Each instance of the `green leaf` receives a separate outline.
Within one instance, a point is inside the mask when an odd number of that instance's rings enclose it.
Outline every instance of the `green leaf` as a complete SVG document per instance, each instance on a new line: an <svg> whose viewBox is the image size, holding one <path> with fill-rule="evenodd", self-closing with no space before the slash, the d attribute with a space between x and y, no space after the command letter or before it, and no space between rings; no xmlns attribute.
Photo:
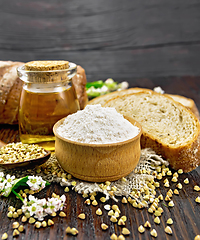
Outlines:
<svg viewBox="0 0 200 240"><path fill-rule="evenodd" d="M106 85L110 91L118 90L117 89L117 85L118 87L117 82L113 82L111 83L105 83L105 87Z"/></svg>
<svg viewBox="0 0 200 240"><path fill-rule="evenodd" d="M96 97L100 96L100 93L98 92L94 92L90 91L92 92L87 92L88 97Z"/></svg>
<svg viewBox="0 0 200 240"><path fill-rule="evenodd" d="M14 185L6 190L6 194L3 196L8 197L9 196L12 191L12 190L16 190L19 186L29 186L25 183L28 181L28 176L24 177L19 179L17 179L14 181Z"/></svg>
<svg viewBox="0 0 200 240"><path fill-rule="evenodd" d="M13 185L12 190L16 190L20 185L20 187L29 186L27 185L28 177L28 176L21 178L17 180L15 184Z"/></svg>
<svg viewBox="0 0 200 240"><path fill-rule="evenodd" d="M87 82L86 85L86 89L88 89L93 86L95 88L101 88L104 84L105 83L101 80L98 81L91 82Z"/></svg>
<svg viewBox="0 0 200 240"><path fill-rule="evenodd" d="M19 194L12 189L12 191L23 203L24 200Z"/></svg>
<svg viewBox="0 0 200 240"><path fill-rule="evenodd" d="M4 189L1 193L0 195L5 196L3 197L8 197L12 191L23 203L24 200L15 190L19 188L20 187L29 187L29 185L27 183L29 176L27 176L19 179L15 179L14 181L14 185L13 183L12 187ZM45 186L47 186L51 184L47 181L45 181Z"/></svg>
<svg viewBox="0 0 200 240"><path fill-rule="evenodd" d="M47 180L45 186L49 186L50 184Z"/></svg>

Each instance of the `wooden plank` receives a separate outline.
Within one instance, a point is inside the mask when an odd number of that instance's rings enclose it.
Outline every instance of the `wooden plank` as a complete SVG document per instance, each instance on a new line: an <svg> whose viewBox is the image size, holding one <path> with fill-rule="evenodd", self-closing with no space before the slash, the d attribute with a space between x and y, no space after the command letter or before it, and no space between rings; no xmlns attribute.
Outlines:
<svg viewBox="0 0 200 240"><path fill-rule="evenodd" d="M190 42L200 41L200 32L199 27L200 17L199 13L200 5L199 1L182 1L181 4L177 1L131 1L107 1L103 0L95 2L90 0L83 1L59 1L59 3L51 1L17 1L10 0L1 5L1 11L0 20L1 24L0 35L2 36L0 42L5 49L14 46L15 49L40 49L45 48L77 50L113 48L118 49L126 47L131 47L152 46L168 44L177 44Z"/></svg>
<svg viewBox="0 0 200 240"><path fill-rule="evenodd" d="M200 70L199 66L200 58L200 31L199 27L200 23L200 2L197 0L177 2L172 0L168 1L127 1L123 2L118 0L107 1L103 0L95 2L91 0L87 0L83 2L79 0L73 1L61 1L57 2L44 0L40 1L31 1L24 0L16 1L13 0L0 2L0 55L2 60L26 61L44 59L67 59L83 66L86 70L89 81L96 80L100 78L104 79L108 77L121 78L159 76L169 76L200 75Z"/></svg>
<svg viewBox="0 0 200 240"><path fill-rule="evenodd" d="M196 45L182 46L170 46L158 48L141 49L133 50L135 49L117 50L105 50L100 51L96 50L86 51L67 51L62 50L52 51L53 50L47 51L46 50L38 51L4 50L0 49L0 56L5 56L3 60L11 60L18 61L22 60L25 61L47 59L66 59L81 65L86 71L88 81L92 81L100 79L106 79L109 77L116 79L130 79L135 77L139 78L148 77L175 76L185 76L200 75L200 70L199 66L200 58L200 44L194 44Z"/></svg>

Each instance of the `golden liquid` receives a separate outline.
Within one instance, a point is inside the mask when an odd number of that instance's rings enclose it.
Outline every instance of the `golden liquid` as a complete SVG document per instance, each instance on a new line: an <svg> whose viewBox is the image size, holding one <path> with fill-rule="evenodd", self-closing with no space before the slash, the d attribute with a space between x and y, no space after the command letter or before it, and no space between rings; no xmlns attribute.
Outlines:
<svg viewBox="0 0 200 240"><path fill-rule="evenodd" d="M45 90L47 91L41 90L28 88L25 86L22 91L21 96L20 106L19 113L19 125L20 139L22 143L26 143L30 144L35 143L43 147L47 150L54 151L55 147L55 138L53 132L53 126L56 122L62 118L79 110L79 104L73 85L65 88L61 87L50 89Z"/></svg>

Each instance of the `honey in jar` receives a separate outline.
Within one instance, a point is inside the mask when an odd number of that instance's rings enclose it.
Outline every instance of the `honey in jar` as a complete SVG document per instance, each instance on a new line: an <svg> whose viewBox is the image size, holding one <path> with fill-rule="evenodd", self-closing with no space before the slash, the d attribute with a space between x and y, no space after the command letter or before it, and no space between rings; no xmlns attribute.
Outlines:
<svg viewBox="0 0 200 240"><path fill-rule="evenodd" d="M30 143L28 144L36 143L48 150L54 151L55 139L53 132L53 126L57 121L66 116L75 112L80 109L74 86L71 82L72 77L76 74L76 64L70 63L66 61L35 61L27 63L23 66L18 68L18 75L24 82L21 95L19 113L19 127L20 139L22 143Z"/></svg>

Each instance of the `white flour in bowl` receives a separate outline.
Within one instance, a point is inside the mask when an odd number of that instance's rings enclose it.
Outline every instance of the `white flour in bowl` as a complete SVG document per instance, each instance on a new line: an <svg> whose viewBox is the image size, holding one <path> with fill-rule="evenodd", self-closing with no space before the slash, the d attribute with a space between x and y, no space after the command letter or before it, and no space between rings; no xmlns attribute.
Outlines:
<svg viewBox="0 0 200 240"><path fill-rule="evenodd" d="M64 138L67 139L78 142L85 143L101 144L121 142L137 136L139 132L139 128L133 125L127 120L119 113L113 108L107 107L103 107L99 104L95 105L87 105L84 110L81 110L75 113L68 116L64 121L57 129L57 133Z"/></svg>

